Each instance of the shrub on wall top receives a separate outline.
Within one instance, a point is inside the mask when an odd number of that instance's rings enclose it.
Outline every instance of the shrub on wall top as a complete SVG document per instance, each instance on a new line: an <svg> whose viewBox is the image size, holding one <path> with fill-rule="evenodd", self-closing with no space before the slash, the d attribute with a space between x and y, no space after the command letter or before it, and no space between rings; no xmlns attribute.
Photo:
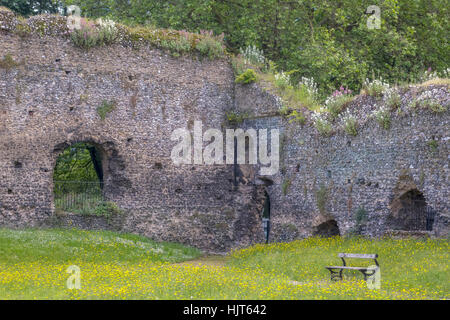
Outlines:
<svg viewBox="0 0 450 320"><path fill-rule="evenodd" d="M256 72L252 69L247 69L246 71L237 76L235 81L236 83L247 84L254 82L257 80Z"/></svg>
<svg viewBox="0 0 450 320"><path fill-rule="evenodd" d="M110 20L104 20L106 21L99 20L98 24L83 18L81 18L80 23L80 29L75 29L70 32L70 37L73 43L77 46L82 48L89 49L93 47L113 43L117 36L117 29L114 22Z"/></svg>

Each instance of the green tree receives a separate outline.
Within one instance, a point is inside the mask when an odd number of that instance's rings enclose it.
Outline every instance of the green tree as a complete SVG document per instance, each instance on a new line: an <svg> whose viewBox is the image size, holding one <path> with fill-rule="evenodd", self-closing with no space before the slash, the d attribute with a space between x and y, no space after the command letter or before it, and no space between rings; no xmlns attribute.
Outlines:
<svg viewBox="0 0 450 320"><path fill-rule="evenodd" d="M28 16L33 15L45 13L54 13L61 12L62 6L62 2L58 0L0 0L0 5L8 8L24 16Z"/></svg>
<svg viewBox="0 0 450 320"><path fill-rule="evenodd" d="M54 181L80 181L93 182L102 181L103 177L101 170L101 158L95 147L86 143L77 143L64 150L57 160L54 172Z"/></svg>
<svg viewBox="0 0 450 320"><path fill-rule="evenodd" d="M319 91L323 97L342 85L358 92L365 78L381 77L390 82L415 80L422 71L430 67L434 70L448 69L450 59L449 34L450 28L448 23L449 7L439 0L233 0L65 0L64 5L74 4L80 6L83 17L107 17L130 25L139 24L197 32L210 29L216 34L225 33L225 41L229 51L236 53L242 48L253 45L263 50L266 57L275 62L279 69L285 71L296 70L291 76L293 83L304 77L313 77L319 85ZM48 9L32 9L31 3L54 3L51 1L0 0L1 4L24 14L43 12ZM381 29L367 29L367 20L371 14L366 12L369 5L378 5L381 13Z"/></svg>

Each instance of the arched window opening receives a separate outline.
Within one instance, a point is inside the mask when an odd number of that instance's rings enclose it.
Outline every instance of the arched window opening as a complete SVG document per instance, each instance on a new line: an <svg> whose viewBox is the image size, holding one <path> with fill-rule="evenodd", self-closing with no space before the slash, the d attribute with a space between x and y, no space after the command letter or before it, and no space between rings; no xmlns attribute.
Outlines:
<svg viewBox="0 0 450 320"><path fill-rule="evenodd" d="M102 154L96 146L90 143L84 142L80 142L69 147L62 151L57 160L55 165L53 177L54 187L54 196L55 210L59 212L88 214L94 214L102 208L103 202L103 177Z"/></svg>

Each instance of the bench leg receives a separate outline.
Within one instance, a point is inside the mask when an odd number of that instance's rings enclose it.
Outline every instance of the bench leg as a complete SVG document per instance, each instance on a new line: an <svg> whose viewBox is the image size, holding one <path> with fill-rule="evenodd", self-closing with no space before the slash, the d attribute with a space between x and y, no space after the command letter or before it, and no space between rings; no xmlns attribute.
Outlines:
<svg viewBox="0 0 450 320"><path fill-rule="evenodd" d="M330 271L331 279L333 281L343 280L342 279L342 271L344 270L340 269L340 271L335 271L331 269L327 269Z"/></svg>
<svg viewBox="0 0 450 320"><path fill-rule="evenodd" d="M364 280L367 281L367 278L375 274L376 272L376 270L372 270L368 271L369 270L361 270L360 270L362 274L363 272L364 278Z"/></svg>

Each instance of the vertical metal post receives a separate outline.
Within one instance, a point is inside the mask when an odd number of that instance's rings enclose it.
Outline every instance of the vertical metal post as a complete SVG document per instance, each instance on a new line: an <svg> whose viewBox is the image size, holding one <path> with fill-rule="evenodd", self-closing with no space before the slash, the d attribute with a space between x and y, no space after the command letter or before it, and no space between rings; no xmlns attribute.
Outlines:
<svg viewBox="0 0 450 320"><path fill-rule="evenodd" d="M269 242L270 226L270 219L268 218L262 218L264 231L266 242L267 245Z"/></svg>

